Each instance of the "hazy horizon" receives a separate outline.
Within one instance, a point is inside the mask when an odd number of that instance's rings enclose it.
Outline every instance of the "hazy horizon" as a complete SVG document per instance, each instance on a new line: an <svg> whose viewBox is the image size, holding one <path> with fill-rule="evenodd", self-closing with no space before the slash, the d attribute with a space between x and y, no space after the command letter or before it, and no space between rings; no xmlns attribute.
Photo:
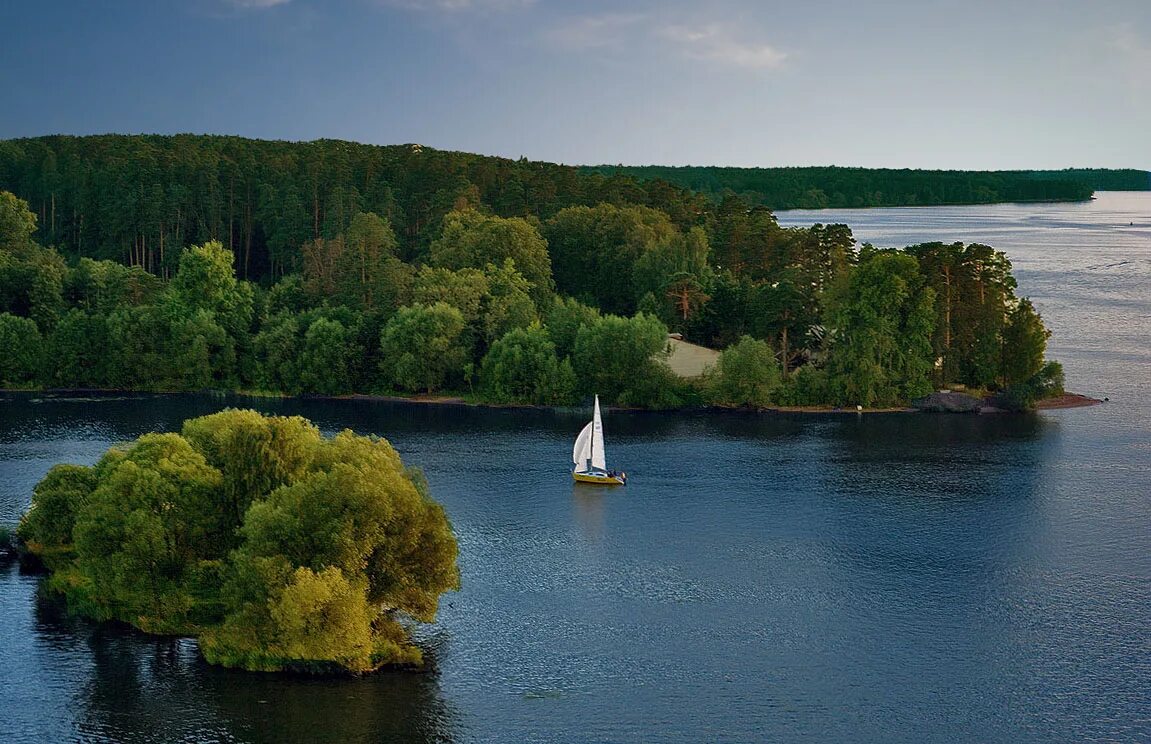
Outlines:
<svg viewBox="0 0 1151 744"><path fill-rule="evenodd" d="M886 3L881 7L859 7L845 0L800 5L732 0L561 3L545 0L186 0L157 3L131 0L108 7L62 1L0 7L0 81L8 102L0 111L0 138L99 133L212 134L295 141L332 138L380 145L416 143L444 150L581 165L818 166L984 170L1151 167L1151 11L1151 2L1108 0L1088 5L1060 0L1015 2Z"/></svg>

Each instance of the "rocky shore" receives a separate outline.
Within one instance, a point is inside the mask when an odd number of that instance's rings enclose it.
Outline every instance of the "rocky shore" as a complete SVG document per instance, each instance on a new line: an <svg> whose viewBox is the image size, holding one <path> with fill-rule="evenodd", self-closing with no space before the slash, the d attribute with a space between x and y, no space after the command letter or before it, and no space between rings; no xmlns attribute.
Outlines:
<svg viewBox="0 0 1151 744"><path fill-rule="evenodd" d="M974 413L985 414L1006 412L1011 410L1008 404L994 396L978 397L955 391L939 391L912 401L912 408L919 411L953 413ZM1062 395L1038 401L1035 408L1042 410L1072 408L1096 405L1104 401L1073 393L1066 393Z"/></svg>

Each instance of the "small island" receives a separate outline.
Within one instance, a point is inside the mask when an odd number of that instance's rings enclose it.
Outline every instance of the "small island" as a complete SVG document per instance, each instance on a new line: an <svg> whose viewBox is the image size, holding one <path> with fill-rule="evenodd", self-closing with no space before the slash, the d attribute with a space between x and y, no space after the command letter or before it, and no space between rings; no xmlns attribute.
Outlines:
<svg viewBox="0 0 1151 744"><path fill-rule="evenodd" d="M35 488L32 504L17 530L24 547L51 572L46 587L65 596L70 611L99 621L121 621L148 633L197 637L203 656L211 663L248 670L359 674L386 667L419 667L424 659L405 628L411 622L433 622L442 592L459 588L456 542L443 508L431 499L422 472L406 467L386 440L343 432L329 439L301 417L266 417L251 410L228 410L185 422L181 433L147 434L122 447L111 448L95 466L56 465Z"/></svg>

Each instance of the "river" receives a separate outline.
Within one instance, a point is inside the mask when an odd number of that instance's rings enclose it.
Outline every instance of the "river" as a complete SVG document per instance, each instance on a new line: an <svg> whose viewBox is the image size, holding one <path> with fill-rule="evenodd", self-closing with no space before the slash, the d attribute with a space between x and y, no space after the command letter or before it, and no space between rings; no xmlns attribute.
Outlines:
<svg viewBox="0 0 1151 744"><path fill-rule="evenodd" d="M1104 193L1091 203L781 213L782 223L848 222L859 239L887 246L930 240L987 241L1013 260L1022 295L1031 296L1053 332L1049 353L1065 363L1069 389L1112 399L1105 405L1019 416L606 414L608 462L630 472L629 486L612 491L573 485L567 472L571 441L590 411L497 410L360 401L268 400L203 395L64 398L25 394L0 395L0 523L12 523L27 506L32 485L56 462L92 463L107 446L231 405L308 416L329 433L344 428L387 436L408 463L422 466L458 533L463 588L445 596L439 620L418 635L433 663L429 673L384 673L353 681L247 674L210 667L199 658L194 641L161 639L72 618L37 592L41 578L0 563L0 740L7 742L329 741L588 742L641 741L1146 741L1151 739L1151 226L1151 194Z"/></svg>

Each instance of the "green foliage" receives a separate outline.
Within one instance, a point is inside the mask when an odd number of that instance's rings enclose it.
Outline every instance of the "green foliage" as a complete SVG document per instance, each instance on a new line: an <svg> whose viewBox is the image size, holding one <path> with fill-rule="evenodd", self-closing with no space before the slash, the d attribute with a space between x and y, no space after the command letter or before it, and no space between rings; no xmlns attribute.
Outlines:
<svg viewBox="0 0 1151 744"><path fill-rule="evenodd" d="M303 289L315 301L328 301L365 311L383 307L393 307L407 299L412 278L412 269L397 258L398 243L389 221L375 214L361 212L354 216L345 233L332 238L318 238L303 245Z"/></svg>
<svg viewBox="0 0 1151 744"><path fill-rule="evenodd" d="M253 310L253 294L251 285L237 281L233 268L234 255L217 241L212 241L200 246L193 246L184 251L180 258L179 268L170 285L171 299L187 312L201 310L213 313L213 320L226 329L233 338L246 334L251 323Z"/></svg>
<svg viewBox="0 0 1151 744"><path fill-rule="evenodd" d="M234 384L236 360L235 340L216 322L214 313L204 309L185 315L174 306L156 306L123 306L111 313L107 319L108 352L118 363L111 366L106 380L110 386L123 389L168 390L193 390L213 387L226 388Z"/></svg>
<svg viewBox="0 0 1151 744"><path fill-rule="evenodd" d="M577 333L572 360L582 393L590 395L597 392L606 403L628 403L632 405L645 405L655 392L649 384L653 376L661 376L663 366L655 357L663 352L667 345L667 329L658 319L644 314L639 314L630 319L608 314L581 328Z"/></svg>
<svg viewBox="0 0 1151 744"><path fill-rule="evenodd" d="M323 440L317 428L301 417L267 417L253 411L229 410L220 413L188 420L184 424L181 434L222 476L217 515L220 521L213 533L225 538L229 546L234 544L232 533L254 500L261 500L278 487L293 483L302 478L310 467Z"/></svg>
<svg viewBox="0 0 1151 744"><path fill-rule="evenodd" d="M684 320L710 298L702 289L709 273L708 261L709 247L707 235L701 227L694 227L685 235L677 234L664 241L651 246L637 259L632 270L632 280L639 302L649 295L664 298L659 315ZM668 313L661 312L666 308Z"/></svg>
<svg viewBox="0 0 1151 744"><path fill-rule="evenodd" d="M305 290L303 277L298 274L292 274L282 278L268 290L264 298L264 315L270 318L284 313L297 314L309 308L309 299Z"/></svg>
<svg viewBox="0 0 1151 744"><path fill-rule="evenodd" d="M569 296L592 299L605 312L627 314L634 312L638 297L633 272L638 260L648 252L678 239L676 228L666 214L654 209L636 206L622 207L604 203L594 207L570 207L559 212L545 224L544 231L551 249L558 289Z"/></svg>
<svg viewBox="0 0 1151 744"><path fill-rule="evenodd" d="M1031 378L1011 385L996 399L998 404L1012 410L1026 410L1034 408L1036 403L1046 398L1064 395L1064 372L1061 364L1055 361L1047 361Z"/></svg>
<svg viewBox="0 0 1151 744"><path fill-rule="evenodd" d="M288 313L281 313L268 320L253 340L252 347L257 371L255 375L255 383L264 390L294 393L301 392L302 388L299 379L299 354L301 345L299 323L295 315Z"/></svg>
<svg viewBox="0 0 1151 744"><path fill-rule="evenodd" d="M591 325L598 321L601 315L598 309L586 305L574 299L557 296L546 316L546 330L555 346L557 355L561 358L570 356L574 350L578 331L584 326Z"/></svg>
<svg viewBox="0 0 1151 744"><path fill-rule="evenodd" d="M754 204L779 209L819 209L828 208L990 203L1012 201L1084 200L1104 184L1149 190L1151 182L1146 172L1073 170L1053 171L949 171L877 169L834 167L794 167L772 168L641 166L589 166L581 170L616 176L626 176L648 181L655 179L699 192L717 199L728 193L738 193Z"/></svg>
<svg viewBox="0 0 1151 744"><path fill-rule="evenodd" d="M427 495L426 481L415 471L408 471L386 440L344 432L326 441L309 422L231 410L186 422L182 434L147 434L122 449L110 449L95 467L56 466L35 489L33 505L19 527L21 539L53 572L49 585L65 594L72 610L96 619L118 619L150 632L197 634L206 658L215 663L258 670L367 671L381 665L418 663L421 657L397 619L397 615L433 622L440 593L459 586L455 541L443 509Z"/></svg>
<svg viewBox="0 0 1151 744"><path fill-rule="evenodd" d="M5 141L0 149L0 188L17 192L41 218L34 237L70 255L122 260L164 276L181 247L228 235L227 247L237 253L239 274L246 279L272 280L301 268L300 247L307 241L344 235L359 213L373 213L388 221L400 242L400 259L417 255L438 232L446 214L468 207L502 216L546 220L566 207L639 204L662 211L680 231L708 222L724 198L731 195L749 208L764 205L778 209L802 205L865 206L1088 198L1092 189L1151 189L1147 171L962 172L825 168L739 169L723 168L583 168L405 146L373 146L333 140L294 143L215 136L100 135L87 137L55 136ZM30 210L21 203L19 226L6 231L25 234ZM611 312L631 311L604 305Z"/></svg>
<svg viewBox="0 0 1151 744"><path fill-rule="evenodd" d="M926 394L930 389L928 375L932 367L931 333L934 325L934 291L924 285L915 258L895 252L877 253L852 272L843 287L831 298L830 317L832 336L827 364L832 402L839 404L890 405Z"/></svg>
<svg viewBox="0 0 1151 744"><path fill-rule="evenodd" d="M419 304L402 308L388 321L381 334L381 370L388 383L404 390L432 392L442 387L452 376L460 373L466 360L470 358L470 350L464 343L465 320L459 310L443 302L428 306Z"/></svg>
<svg viewBox="0 0 1151 744"><path fill-rule="evenodd" d="M488 264L481 269L467 267L456 270L423 266L415 281L413 295L417 303L427 305L443 302L459 310L474 337L482 339L489 344L513 328L526 327L537 319L536 307L531 295L534 287L517 269L513 260L508 258L499 266Z"/></svg>
<svg viewBox="0 0 1151 744"><path fill-rule="evenodd" d="M494 343L484 358L480 371L480 385L489 400L546 405L564 405L574 402L575 374L567 358L561 362L557 357L554 346L544 328L536 324L526 328L513 329Z"/></svg>
<svg viewBox="0 0 1151 744"><path fill-rule="evenodd" d="M765 342L744 335L738 343L729 347L720 355L716 369L710 380L710 398L713 403L728 406L739 406L766 407L772 404L774 394L781 382L780 368L773 349Z"/></svg>
<svg viewBox="0 0 1151 744"><path fill-rule="evenodd" d="M489 264L501 266L510 259L528 282L533 299L539 303L547 302L553 287L552 270L547 243L532 224L521 218L504 219L484 215L472 209L450 213L444 218L442 233L430 246L429 255L432 265L456 270L466 268L482 269Z"/></svg>
<svg viewBox="0 0 1151 744"><path fill-rule="evenodd" d="M331 661L354 671L369 671L372 667L372 616L363 587L348 581L339 567L330 566L317 572L305 567L299 567L269 609L277 636L275 650L277 656L298 661Z"/></svg>
<svg viewBox="0 0 1151 744"><path fill-rule="evenodd" d="M72 550L73 532L77 513L87 501L96 484L96 475L92 468L70 465L55 465L34 488L32 506L22 519L18 528L18 535L31 551L46 557Z"/></svg>
<svg viewBox="0 0 1151 744"><path fill-rule="evenodd" d="M96 466L97 485L78 511L73 532L76 556L75 573L78 581L69 595L83 612L101 620L115 619L130 623L150 632L188 632L193 622L190 571L199 561L212 557L214 497L221 485L221 474L183 439L175 434L146 434L124 450L111 450Z"/></svg>
<svg viewBox="0 0 1151 744"><path fill-rule="evenodd" d="M149 304L159 298L163 285L160 279L139 267L127 267L112 261L96 261L85 257L80 259L69 275L65 290L70 300L76 307L92 312L107 313L123 305Z"/></svg>
<svg viewBox="0 0 1151 744"><path fill-rule="evenodd" d="M16 252L0 251L0 312L7 312L34 320L42 332L48 332L53 328L65 306L63 288L68 269L62 257L54 251L29 243Z"/></svg>
<svg viewBox="0 0 1151 744"><path fill-rule="evenodd" d="M26 247L32 240L32 236L36 229L36 215L29 209L28 202L7 191L0 191L0 251L16 252Z"/></svg>
<svg viewBox="0 0 1151 744"><path fill-rule="evenodd" d="M941 361L938 375L940 382L959 382L976 387L987 387L995 384L1001 377L999 351L1009 308L1014 304L1015 281L1011 273L1011 264L1003 253L981 244L953 244L931 243L908 247L907 251L919 261L921 274L935 293L936 320L932 343L935 356Z"/></svg>
<svg viewBox="0 0 1151 744"><path fill-rule="evenodd" d="M694 383L679 377L660 359L650 359L647 368L640 377L633 379L617 397L616 403L622 406L644 408L657 410L678 408L688 402L701 403Z"/></svg>
<svg viewBox="0 0 1151 744"><path fill-rule="evenodd" d="M1002 370L1004 383L1009 386L1027 382L1042 370L1047 339L1050 335L1030 300L1024 298L1008 314L1006 326L1003 331Z"/></svg>
<svg viewBox="0 0 1151 744"><path fill-rule="evenodd" d="M490 290L489 280L483 271L475 268L465 268L456 270L423 266L416 277L413 289L413 303L429 306L442 302L456 308L468 324L476 324L479 320L483 303Z"/></svg>
<svg viewBox="0 0 1151 744"><path fill-rule="evenodd" d="M1065 374L1062 365L1058 361L1048 360L1032 380L1038 389L1041 398L1065 395Z"/></svg>
<svg viewBox="0 0 1151 744"><path fill-rule="evenodd" d="M829 376L826 370L818 368L812 365L806 365L801 367L785 379L774 395L776 402L782 405L793 406L818 406L826 404L831 398L831 394Z"/></svg>
<svg viewBox="0 0 1151 744"><path fill-rule="evenodd" d="M433 621L440 593L459 586L455 562L456 546L441 507L424 496L387 442L344 432L318 449L314 470L290 486L281 487L249 510L242 532L244 538L226 589L229 613L220 628L206 636L204 650L209 660L226 661L249 669L300 668L319 662L331 662L361 672L383 663L418 663L420 653L405 641L390 613L401 612L423 621Z"/></svg>
<svg viewBox="0 0 1151 744"><path fill-rule="evenodd" d="M303 345L298 361L298 378L300 388L305 391L331 395L348 393L352 391L350 369L354 350L350 332L339 321L320 318L311 324L305 334Z"/></svg>
<svg viewBox="0 0 1151 744"><path fill-rule="evenodd" d="M7 313L0 313L0 363L0 386L19 386L28 384L36 378L39 372L44 352L44 343L36 324L30 319L18 317Z"/></svg>
<svg viewBox="0 0 1151 744"><path fill-rule="evenodd" d="M519 273L512 259L505 260L502 266L488 265L485 269L488 285L488 293L484 299L483 316L483 337L489 344L514 329L527 327L538 320L536 306L531 297L531 285L524 276Z"/></svg>

